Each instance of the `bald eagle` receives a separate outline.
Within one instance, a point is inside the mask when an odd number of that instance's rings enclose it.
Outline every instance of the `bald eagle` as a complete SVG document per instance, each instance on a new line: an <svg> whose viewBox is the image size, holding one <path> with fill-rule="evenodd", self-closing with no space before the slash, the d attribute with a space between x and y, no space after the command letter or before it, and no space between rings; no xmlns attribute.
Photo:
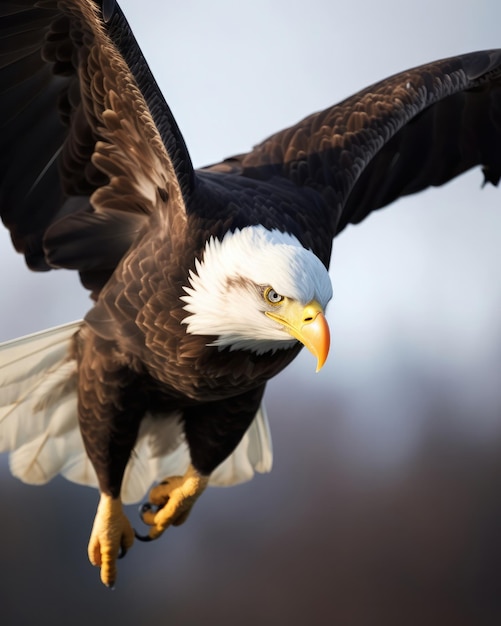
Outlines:
<svg viewBox="0 0 501 626"><path fill-rule="evenodd" d="M184 140L119 7L111 0L12 0L0 6L1 68L0 213L15 246L35 272L64 267L76 270L94 302L85 319L0 346L0 451L9 451L12 474L29 483L43 484L59 473L74 481L99 487L100 498L89 544L89 557L108 587L115 583L117 558L131 547L135 535L122 504L141 500L155 482L141 513L152 541L169 526L183 523L208 484L234 484L271 469L271 441L262 400L266 382L290 363L303 345L315 356L319 370L329 351L329 332L324 313L332 294L328 272L333 236L399 197L445 182L480 164L486 181L497 184L501 174L501 51L476 52L432 63L393 76L266 139L251 151L195 171Z"/></svg>

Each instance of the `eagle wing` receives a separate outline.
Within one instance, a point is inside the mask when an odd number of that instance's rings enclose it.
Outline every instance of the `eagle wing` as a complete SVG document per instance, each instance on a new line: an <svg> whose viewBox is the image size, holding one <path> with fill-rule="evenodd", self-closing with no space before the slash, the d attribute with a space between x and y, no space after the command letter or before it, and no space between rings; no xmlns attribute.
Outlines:
<svg viewBox="0 0 501 626"><path fill-rule="evenodd" d="M330 208L332 237L338 234L347 224L360 222L373 210L383 207L401 196L417 192L429 186L441 185L477 164L483 166L485 180L497 184L501 175L501 51L494 50L468 54L428 64L397 74L361 91L333 107L309 116L297 124L273 135L246 154L238 155L208 168L209 172L231 173L280 185L284 178L302 188L316 189Z"/></svg>
<svg viewBox="0 0 501 626"><path fill-rule="evenodd" d="M15 248L25 255L28 264L34 271L62 267L78 270L84 285L97 295L152 213L162 210L170 214L184 212L184 200L193 182L193 169L183 140L172 115L155 82L119 6L109 6L108 22L103 21L98 3L86 2L63 3L54 1L36 3L25 0L13 0L0 6L2 50L0 68L0 158L1 218L10 231Z"/></svg>

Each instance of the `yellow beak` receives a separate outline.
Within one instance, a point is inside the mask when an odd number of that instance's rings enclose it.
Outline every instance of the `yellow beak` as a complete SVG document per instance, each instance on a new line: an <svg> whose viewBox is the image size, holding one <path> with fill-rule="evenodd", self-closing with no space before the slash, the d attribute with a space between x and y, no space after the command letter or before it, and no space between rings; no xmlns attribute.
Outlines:
<svg viewBox="0 0 501 626"><path fill-rule="evenodd" d="M330 334L328 325L322 307L317 301L313 300L305 306L301 305L298 301L286 298L276 311L266 311L267 316L283 325L290 334L299 341L317 358L317 372L321 369L327 358L330 345Z"/></svg>

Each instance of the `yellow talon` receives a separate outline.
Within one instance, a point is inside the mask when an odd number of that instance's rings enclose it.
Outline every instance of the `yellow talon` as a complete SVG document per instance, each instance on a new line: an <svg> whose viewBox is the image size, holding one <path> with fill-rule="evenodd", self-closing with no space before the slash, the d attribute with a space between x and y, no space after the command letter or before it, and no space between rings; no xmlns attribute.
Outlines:
<svg viewBox="0 0 501 626"><path fill-rule="evenodd" d="M134 542L134 532L128 520L123 511L121 500L102 493L101 495L88 546L88 553L89 559L93 565L101 568L101 580L107 587L113 587L117 572L116 563L117 559L124 555Z"/></svg>
<svg viewBox="0 0 501 626"><path fill-rule="evenodd" d="M144 540L152 540L157 538L171 525L177 526L185 522L195 502L207 486L210 477L201 475L191 464L184 476L176 476L167 478L151 490L149 496L149 503L143 507L141 515L143 522L151 526L147 537L137 537Z"/></svg>

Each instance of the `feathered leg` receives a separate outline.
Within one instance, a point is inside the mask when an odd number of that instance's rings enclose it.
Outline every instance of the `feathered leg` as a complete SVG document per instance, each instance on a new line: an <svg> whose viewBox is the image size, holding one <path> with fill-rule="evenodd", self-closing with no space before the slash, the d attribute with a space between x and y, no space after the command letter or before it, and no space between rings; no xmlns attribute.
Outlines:
<svg viewBox="0 0 501 626"><path fill-rule="evenodd" d="M171 525L180 525L186 520L195 502L205 489L210 479L211 474L235 449L252 422L260 405L264 390L263 386L239 396L229 399L187 408L183 414L185 435L190 450L191 464L183 476L168 477L150 491L149 502L143 505L141 516L144 522L152 527L146 537L136 536L145 541L156 539Z"/></svg>
<svg viewBox="0 0 501 626"><path fill-rule="evenodd" d="M132 546L134 535L132 528L123 511L120 492L124 472L136 440L140 422L145 410L145 399L137 376L125 366L113 344L100 340L87 329L80 342L78 415L83 441L88 455L96 471L101 495L89 543L88 552L91 563L101 568L101 580L106 586L112 587L116 578L116 560Z"/></svg>

